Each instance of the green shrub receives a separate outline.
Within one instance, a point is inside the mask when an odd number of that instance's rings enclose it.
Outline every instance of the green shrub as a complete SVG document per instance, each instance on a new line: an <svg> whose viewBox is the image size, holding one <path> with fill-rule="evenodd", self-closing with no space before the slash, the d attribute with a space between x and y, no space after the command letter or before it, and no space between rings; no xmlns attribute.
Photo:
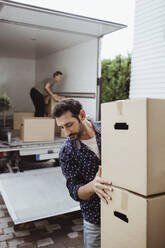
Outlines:
<svg viewBox="0 0 165 248"><path fill-rule="evenodd" d="M129 96L130 77L131 69L131 58L129 54L128 57L121 57L120 55L115 57L116 58L112 60L104 59L102 62L102 103L117 100L127 99Z"/></svg>

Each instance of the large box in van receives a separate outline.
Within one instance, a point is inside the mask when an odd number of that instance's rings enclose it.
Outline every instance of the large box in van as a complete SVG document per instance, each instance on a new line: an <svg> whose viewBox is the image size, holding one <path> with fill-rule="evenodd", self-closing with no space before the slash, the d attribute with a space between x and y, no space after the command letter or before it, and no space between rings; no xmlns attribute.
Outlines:
<svg viewBox="0 0 165 248"><path fill-rule="evenodd" d="M35 117L33 118L24 118L22 119L21 130L21 140L23 140L25 142L33 142L46 141L44 142L54 141L55 131L55 121L53 118L39 117Z"/></svg>
<svg viewBox="0 0 165 248"><path fill-rule="evenodd" d="M34 117L34 112L14 112L13 115L13 129L15 130L19 130L21 126L22 118L26 117L24 118L30 117Z"/></svg>
<svg viewBox="0 0 165 248"><path fill-rule="evenodd" d="M138 99L118 101L102 104L102 164L104 168L105 175L109 176L112 181L113 185L121 187L143 195L150 195L165 192L165 99L146 99Z"/></svg>

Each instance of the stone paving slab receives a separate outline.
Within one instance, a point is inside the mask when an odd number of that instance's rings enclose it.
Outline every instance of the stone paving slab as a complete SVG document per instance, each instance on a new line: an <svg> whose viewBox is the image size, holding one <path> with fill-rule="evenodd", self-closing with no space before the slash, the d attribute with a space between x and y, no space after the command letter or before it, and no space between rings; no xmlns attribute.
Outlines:
<svg viewBox="0 0 165 248"><path fill-rule="evenodd" d="M84 248L83 241L83 224L81 215L80 211L58 216L32 222L18 225L14 225L9 215L6 207L0 194L0 248Z"/></svg>

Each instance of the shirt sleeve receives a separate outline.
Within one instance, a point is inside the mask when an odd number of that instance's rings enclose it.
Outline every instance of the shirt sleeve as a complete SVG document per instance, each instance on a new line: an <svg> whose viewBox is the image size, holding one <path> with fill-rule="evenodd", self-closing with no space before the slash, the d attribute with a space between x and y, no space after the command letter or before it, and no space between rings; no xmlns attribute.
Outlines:
<svg viewBox="0 0 165 248"><path fill-rule="evenodd" d="M78 189L85 184L83 183L80 175L79 174L79 169L77 164L76 164L69 148L63 147L60 152L59 157L59 163L61 167L63 175L65 176L66 180L66 185L69 191L71 197L76 201L81 201L81 200L78 196Z"/></svg>

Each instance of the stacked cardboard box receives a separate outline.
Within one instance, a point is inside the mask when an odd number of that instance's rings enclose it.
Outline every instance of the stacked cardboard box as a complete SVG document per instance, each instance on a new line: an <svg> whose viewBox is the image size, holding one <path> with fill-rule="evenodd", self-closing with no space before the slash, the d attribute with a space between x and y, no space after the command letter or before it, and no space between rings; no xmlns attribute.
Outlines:
<svg viewBox="0 0 165 248"><path fill-rule="evenodd" d="M52 98L47 96L46 98L45 96L45 103L46 113L49 117L53 117L53 113L55 105L59 102L57 101L56 101Z"/></svg>
<svg viewBox="0 0 165 248"><path fill-rule="evenodd" d="M53 114L54 108L58 102L59 101L56 101L52 98L50 96L45 105L46 107L46 113L48 117L50 117L54 118L54 115ZM61 128L59 127L58 126L56 122L56 119L55 122L55 133L57 136L61 136Z"/></svg>
<svg viewBox="0 0 165 248"><path fill-rule="evenodd" d="M165 235L163 234L165 226L165 214L163 213L165 206L165 133L164 129L165 125L165 100L161 99L136 99L132 100L126 100L102 104L102 154L103 176L111 179L114 186L114 190L110 204L106 205L102 203L102 233L102 248L133 248L153 248L157 247L161 248L165 248Z"/></svg>

